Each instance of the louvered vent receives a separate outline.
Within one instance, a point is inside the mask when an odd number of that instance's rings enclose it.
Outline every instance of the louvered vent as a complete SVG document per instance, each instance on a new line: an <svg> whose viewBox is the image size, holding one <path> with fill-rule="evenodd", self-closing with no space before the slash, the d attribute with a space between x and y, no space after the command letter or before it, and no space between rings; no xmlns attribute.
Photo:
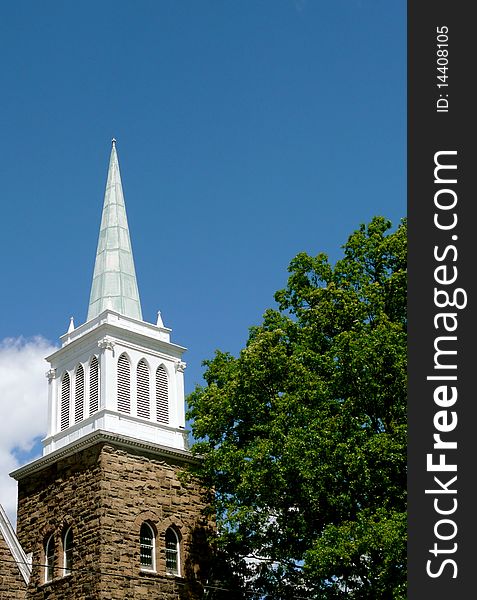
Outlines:
<svg viewBox="0 0 477 600"><path fill-rule="evenodd" d="M168 424L169 422L168 393L168 379L165 367L162 365L158 367L156 374L156 417L158 422Z"/></svg>
<svg viewBox="0 0 477 600"><path fill-rule="evenodd" d="M120 357L118 361L118 411L130 414L131 403L130 400L130 365L127 356L123 354Z"/></svg>
<svg viewBox="0 0 477 600"><path fill-rule="evenodd" d="M140 417L149 419L150 417L149 383L149 370L146 361L142 360L138 363L137 370L137 416Z"/></svg>
<svg viewBox="0 0 477 600"><path fill-rule="evenodd" d="M96 356L93 356L90 365L89 388L89 413L90 415L94 413L98 410L99 406L99 365Z"/></svg>
<svg viewBox="0 0 477 600"><path fill-rule="evenodd" d="M64 430L69 427L69 415L70 393L70 378L68 373L65 373L62 379L61 394L60 422L61 430Z"/></svg>
<svg viewBox="0 0 477 600"><path fill-rule="evenodd" d="M81 364L76 370L75 381L75 423L77 423L83 419L84 411L84 370Z"/></svg>

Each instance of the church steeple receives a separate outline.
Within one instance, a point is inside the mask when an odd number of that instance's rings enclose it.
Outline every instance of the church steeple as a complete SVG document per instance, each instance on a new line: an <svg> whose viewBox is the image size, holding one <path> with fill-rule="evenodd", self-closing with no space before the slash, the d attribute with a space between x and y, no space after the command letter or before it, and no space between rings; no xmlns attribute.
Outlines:
<svg viewBox="0 0 477 600"><path fill-rule="evenodd" d="M46 359L52 364L48 373L49 385L49 418L47 435L44 441L44 454L48 455L101 431L111 435L137 439L142 443L157 444L180 451L186 451L188 443L185 427L184 396L184 363L181 358L186 349L170 341L171 329L165 327L160 314L155 324L143 322L133 260L115 141L113 138L88 316L85 323L76 326L72 319L68 331L61 337L62 347Z"/></svg>
<svg viewBox="0 0 477 600"><path fill-rule="evenodd" d="M68 330L61 338L61 347L48 357L48 430L43 442L43 456L14 471L11 475L19 481L17 530L18 544L0 509L0 557L2 553L2 533L8 546L3 548L16 564L5 580L8 598L21 598L26 600L87 598L94 600L129 597L132 589L134 597L176 600L194 596L204 586L199 574L208 572L207 558L211 552L202 544L210 524L204 513L205 499L201 486L191 478L184 482L180 476L186 464L198 462L188 449L188 433L185 428L183 347L170 341L171 329L164 326L160 312L155 324L142 321L115 145L113 141L88 319L77 326L72 319Z"/></svg>
<svg viewBox="0 0 477 600"><path fill-rule="evenodd" d="M113 138L101 223L87 318L88 322L106 309L114 310L127 317L142 320L142 314L132 252L116 146L116 140Z"/></svg>

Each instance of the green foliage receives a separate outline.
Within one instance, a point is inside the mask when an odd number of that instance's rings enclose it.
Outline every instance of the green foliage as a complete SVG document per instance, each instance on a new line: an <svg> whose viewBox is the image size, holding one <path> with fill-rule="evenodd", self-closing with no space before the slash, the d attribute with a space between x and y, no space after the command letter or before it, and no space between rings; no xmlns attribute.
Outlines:
<svg viewBox="0 0 477 600"><path fill-rule="evenodd" d="M242 575L244 588L268 599L314 598L405 599L406 519L406 222L390 233L391 223L378 216L367 226L361 226L343 246L344 256L332 267L323 253L313 258L302 252L291 261L287 288L275 294L279 310L267 310L260 326L251 328L249 340L237 359L222 351L205 363L207 386L195 390L187 400L195 443L193 451L204 456L197 475L215 490L214 507L218 524L218 543L236 574Z"/></svg>

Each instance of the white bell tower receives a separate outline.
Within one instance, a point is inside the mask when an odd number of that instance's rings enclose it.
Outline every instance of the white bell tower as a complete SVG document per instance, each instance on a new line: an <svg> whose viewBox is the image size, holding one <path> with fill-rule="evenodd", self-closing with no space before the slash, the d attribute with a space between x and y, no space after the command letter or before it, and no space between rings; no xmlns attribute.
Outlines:
<svg viewBox="0 0 477 600"><path fill-rule="evenodd" d="M100 432L128 442L152 444L178 451L188 451L185 427L183 372L186 366L181 357L186 349L170 341L171 329L164 326L159 312L157 324L143 322L115 142L113 138L87 321L76 329L72 319L67 332L61 338L62 347L47 358L51 367L47 374L49 383L48 430L43 443L44 456Z"/></svg>

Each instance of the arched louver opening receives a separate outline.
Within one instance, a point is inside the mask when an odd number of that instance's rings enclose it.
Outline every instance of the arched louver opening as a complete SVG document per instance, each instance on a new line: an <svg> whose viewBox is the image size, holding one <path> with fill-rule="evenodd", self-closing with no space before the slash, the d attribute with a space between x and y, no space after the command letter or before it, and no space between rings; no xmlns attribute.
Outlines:
<svg viewBox="0 0 477 600"><path fill-rule="evenodd" d="M73 528L69 527L64 536L63 541L63 561L64 575L70 574L72 569L73 563L73 534L72 529Z"/></svg>
<svg viewBox="0 0 477 600"><path fill-rule="evenodd" d="M169 527L166 532L165 536L166 550L166 571L168 574L179 575L180 571L180 566L179 562L180 558L179 545L179 539L177 534L173 528Z"/></svg>
<svg viewBox="0 0 477 600"><path fill-rule="evenodd" d="M156 418L159 423L169 424L169 413L168 390L168 376L165 368L162 364L156 371Z"/></svg>
<svg viewBox="0 0 477 600"><path fill-rule="evenodd" d="M82 366L83 365L79 365L76 371L75 378L75 424L84 419L84 370Z"/></svg>
<svg viewBox="0 0 477 600"><path fill-rule="evenodd" d="M60 424L61 430L66 430L69 426L70 399L70 378L68 373L65 373L62 379L61 390L61 396L60 419Z"/></svg>
<svg viewBox="0 0 477 600"><path fill-rule="evenodd" d="M99 366L97 357L93 356L90 363L89 372L89 413L90 415L94 413L98 410L99 406Z"/></svg>
<svg viewBox="0 0 477 600"><path fill-rule="evenodd" d="M140 564L142 569L155 570L155 536L152 527L147 523L142 523L140 531Z"/></svg>
<svg viewBox="0 0 477 600"><path fill-rule="evenodd" d="M130 414L131 409L130 374L130 364L127 355L123 354L119 357L118 364L118 371L117 375L118 379L117 384L118 390L118 411Z"/></svg>
<svg viewBox="0 0 477 600"><path fill-rule="evenodd" d="M45 571L44 577L46 583L52 580L54 576L54 537L52 534L47 540L44 547L45 561L44 565Z"/></svg>
<svg viewBox="0 0 477 600"><path fill-rule="evenodd" d="M146 361L143 359L139 361L137 368L137 416L149 419L150 415L149 381L149 370Z"/></svg>

